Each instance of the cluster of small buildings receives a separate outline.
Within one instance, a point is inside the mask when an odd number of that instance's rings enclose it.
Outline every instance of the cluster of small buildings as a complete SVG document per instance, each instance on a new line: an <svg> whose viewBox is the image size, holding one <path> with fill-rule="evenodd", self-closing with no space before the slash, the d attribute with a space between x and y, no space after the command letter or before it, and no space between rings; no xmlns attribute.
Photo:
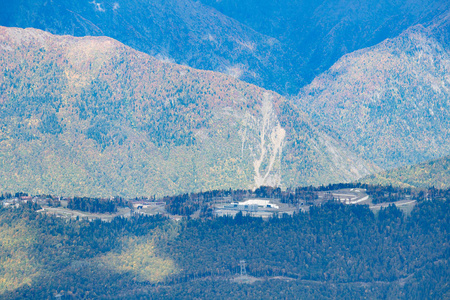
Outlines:
<svg viewBox="0 0 450 300"><path fill-rule="evenodd" d="M148 209L155 208L153 207L159 206L163 206L166 204L163 202L145 201L133 201L132 203L133 209L137 210Z"/></svg>
<svg viewBox="0 0 450 300"><path fill-rule="evenodd" d="M44 197L38 196L20 196L18 197L14 197L6 198L0 201L1 205L5 207L18 207L22 204L24 204L30 202L35 203L39 205L48 205L51 200L48 199Z"/></svg>
<svg viewBox="0 0 450 300"><path fill-rule="evenodd" d="M248 211L257 211L263 209L279 209L279 206L270 202L270 200L260 199L248 199L248 200L240 202L233 202L229 204L224 205L224 208L233 210Z"/></svg>
<svg viewBox="0 0 450 300"><path fill-rule="evenodd" d="M286 205L278 204L271 202L273 200L263 199L248 199L241 202L233 202L225 204L215 206L214 213L217 216L234 216L240 212L245 215L256 217L269 218L276 214L293 214L296 208L289 207Z"/></svg>

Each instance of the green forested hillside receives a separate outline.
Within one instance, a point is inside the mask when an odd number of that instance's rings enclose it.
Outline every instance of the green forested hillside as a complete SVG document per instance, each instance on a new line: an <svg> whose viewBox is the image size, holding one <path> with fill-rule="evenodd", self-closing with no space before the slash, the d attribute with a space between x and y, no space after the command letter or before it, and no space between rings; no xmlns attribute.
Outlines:
<svg viewBox="0 0 450 300"><path fill-rule="evenodd" d="M380 170L418 163L449 154L448 78L449 68L449 15L447 5L438 0L426 4L413 0L402 3L381 2L376 8L368 0L357 4L345 0L338 4L328 1L292 2L276 7L265 1L260 3L224 1L219 2L163 1L95 2L66 0L58 2L20 0L0 3L0 24L25 27L34 26L56 33L79 35L110 35L135 48L157 56L158 60L108 39L88 37L84 39L54 36L30 29L2 28L1 48L0 104L2 108L0 146L1 188L63 194L97 196L156 194L218 188L259 186L265 184L287 187L302 184L316 185L354 180ZM377 44L346 55L302 90L298 101L288 101L278 95L234 79L239 78L290 94L347 52ZM219 70L231 76L199 71L171 63L174 57L176 62L205 69Z"/></svg>
<svg viewBox="0 0 450 300"><path fill-rule="evenodd" d="M421 200L407 217L393 205L382 209L375 215L366 206L329 203L319 207L312 207L309 212L264 221L260 219L238 215L234 218L222 217L209 220L185 220L177 222L160 217L137 216L130 219L115 218L111 223L97 221L93 222L59 219L34 212L30 205L14 209L0 209L1 246L0 298L5 299L50 299L59 294L66 299L94 298L115 299L188 299L197 298L220 299L227 298L274 299L297 298L320 299L379 298L396 299L444 299L449 297L448 247L449 205L448 191L435 191L432 201ZM256 282L245 284L234 282L233 278L239 271L239 262L244 259L247 264L246 271Z"/></svg>
<svg viewBox="0 0 450 300"><path fill-rule="evenodd" d="M448 188L450 185L450 156L439 159L410 166L403 167L383 172L370 175L360 180L362 183L373 184L394 185L412 187L425 188L433 186L437 188Z"/></svg>
<svg viewBox="0 0 450 300"><path fill-rule="evenodd" d="M398 37L387 40L373 47L354 52L343 57L326 72L317 78L300 93L299 105L307 112L315 122L338 133L341 139L347 142L350 149L383 168L391 168L414 164L448 155L450 151L450 82L448 75L450 71L450 49L447 44L450 31L450 13L434 20L425 27L417 26L409 29Z"/></svg>
<svg viewBox="0 0 450 300"><path fill-rule="evenodd" d="M36 193L106 197L116 195L132 197L143 195L150 196L209 189L246 188L264 184L292 186L300 183L306 185L355 180L377 169L349 152L329 134L318 131L298 109L280 96L222 74L191 69L187 67L162 62L107 38L56 36L35 29L0 28L0 165L0 189Z"/></svg>

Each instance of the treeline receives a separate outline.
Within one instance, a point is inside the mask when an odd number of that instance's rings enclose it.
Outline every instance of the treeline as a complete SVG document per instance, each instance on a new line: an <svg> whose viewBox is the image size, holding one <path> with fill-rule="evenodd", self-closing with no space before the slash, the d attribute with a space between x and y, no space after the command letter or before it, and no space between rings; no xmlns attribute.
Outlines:
<svg viewBox="0 0 450 300"><path fill-rule="evenodd" d="M7 192L3 192L5 193L0 194L0 200L15 198L25 197L29 195L28 194L23 192L17 192L14 194L12 194Z"/></svg>
<svg viewBox="0 0 450 300"><path fill-rule="evenodd" d="M95 198L85 197L76 197L70 198L68 200L67 208L75 210L78 210L93 213L113 213L117 212L117 207L124 207L129 206L129 202L124 199L120 197L117 197L112 200L108 199Z"/></svg>
<svg viewBox="0 0 450 300"><path fill-rule="evenodd" d="M374 204L386 202L395 202L401 200L408 200L408 199L420 201L439 199L447 199L450 195L450 189L437 189L433 187L426 189L417 189L396 187L390 186L372 185L368 185L365 187L367 195L371 196L372 202Z"/></svg>
<svg viewBox="0 0 450 300"><path fill-rule="evenodd" d="M163 197L162 200L166 205L166 209L169 213L184 216L189 216L199 209L202 217L211 216L211 210L208 205L212 202L217 200L240 201L254 194L251 190L233 190L230 189L226 190L216 190L194 193Z"/></svg>
<svg viewBox="0 0 450 300"><path fill-rule="evenodd" d="M316 187L312 186L292 188L283 191L279 188L264 186L259 187L255 191L249 190L217 190L205 192L194 193L171 196L167 196L161 199L166 203L166 210L170 213L185 216L190 216L199 209L202 217L211 216L211 209L209 205L212 201L222 200L230 202L242 201L249 198L279 199L283 203L295 205L302 203L313 205L314 201L318 199L318 192L324 192L336 190L356 188L363 189L371 198L373 204L388 202L394 202L407 199L420 201L437 198L443 199L449 196L449 189L443 190L433 188L425 189L416 189L377 185L371 185L360 183L339 183ZM326 200L333 200L331 193Z"/></svg>
<svg viewBox="0 0 450 300"><path fill-rule="evenodd" d="M317 192L326 191L330 191L355 188L362 189L370 196L374 204L386 202L395 202L401 200L410 199L420 201L434 199L445 199L449 197L450 193L450 189L437 189L433 187L426 189L408 188L380 185L372 185L361 183L340 183L336 184L331 184L324 186L313 187L315 186L298 187L294 189L288 189L282 192L280 188L262 186L253 192L247 191L257 197L267 198L271 199L272 198L280 199L282 203L286 203L297 204L301 201L307 203L312 203L319 197ZM333 200L331 197L329 200Z"/></svg>
<svg viewBox="0 0 450 300"><path fill-rule="evenodd" d="M201 201L203 203L207 201L205 198L195 197L194 195L184 194L180 195L168 197L164 197L163 200L166 204L166 211L172 214L185 216L189 216L199 209Z"/></svg>

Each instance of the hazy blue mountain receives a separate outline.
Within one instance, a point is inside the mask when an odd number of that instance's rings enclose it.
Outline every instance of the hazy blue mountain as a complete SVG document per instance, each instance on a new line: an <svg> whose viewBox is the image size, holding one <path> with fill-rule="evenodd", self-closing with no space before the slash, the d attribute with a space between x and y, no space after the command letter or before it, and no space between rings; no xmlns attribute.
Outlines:
<svg viewBox="0 0 450 300"><path fill-rule="evenodd" d="M344 54L380 43L385 39L395 37L410 26L427 22L450 8L448 1L438 0L423 1L419 0L383 0L379 1L367 0L288 0L284 1L262 0L247 0L243 1L233 0L201 0L201 2L209 5L244 24L263 34L276 38L289 49L288 55L285 59L290 60L295 70L301 75L298 79L292 78L289 82L294 89L313 80L315 76L326 70Z"/></svg>
<svg viewBox="0 0 450 300"><path fill-rule="evenodd" d="M448 8L448 1L440 0L421 1L415 0L398 1L348 0L337 1L313 0L262 1L210 0L195 1L189 0L132 0L128 1L118 0L93 1L87 0L62 0L58 1L36 0L7 0L0 2L0 25L12 27L34 27L56 34L68 34L77 36L94 35L106 35L136 49L158 57L197 68L222 72L283 94L294 94L317 75L326 70L344 54L379 43L385 39L394 37L410 26L428 21Z"/></svg>
<svg viewBox="0 0 450 300"><path fill-rule="evenodd" d="M96 1L86 0L63 0L57 1L37 0L9 0L0 2L0 25L25 28L30 27L41 29L56 34L65 34L77 36L109 36L133 48L164 60L170 61L200 69L219 71L258 85L275 90L283 91L285 83L296 74L290 71L289 61L284 59L284 48L276 39L263 35L207 6L195 1L187 0L154 0L150 1L138 0L125 1L117 0Z"/></svg>

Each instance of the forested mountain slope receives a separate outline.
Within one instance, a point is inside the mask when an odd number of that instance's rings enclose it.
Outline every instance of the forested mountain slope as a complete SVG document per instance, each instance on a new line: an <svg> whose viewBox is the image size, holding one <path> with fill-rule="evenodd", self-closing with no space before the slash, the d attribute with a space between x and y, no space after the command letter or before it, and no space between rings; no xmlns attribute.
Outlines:
<svg viewBox="0 0 450 300"><path fill-rule="evenodd" d="M370 175L360 180L361 182L371 184L395 185L412 187L425 188L433 186L437 188L446 188L450 187L450 155L436 160L426 162L415 165L403 167L383 172Z"/></svg>
<svg viewBox="0 0 450 300"><path fill-rule="evenodd" d="M284 1L262 0L247 0L243 1L233 0L201 0L201 2L211 6L228 16L233 18L261 33L276 38L290 50L288 59L301 76L297 81L293 77L290 82L293 90L303 83L309 83L318 75L330 67L345 54L380 43L387 38L394 38L409 27L427 22L450 9L448 1L438 0L423 1L419 0L407 0L397 1L383 0L379 1L367 0L288 0Z"/></svg>
<svg viewBox="0 0 450 300"><path fill-rule="evenodd" d="M309 212L266 220L238 215L234 218L222 217L204 221L194 220L171 221L158 216L137 215L129 219L117 218L111 222L68 220L34 212L29 206L12 209L0 208L0 261L2 269L0 273L0 298L5 299L47 299L59 295L67 299L99 298L118 299L287 299L447 299L449 295L448 251L450 210L448 190L438 192L432 201L421 200L407 217L394 206L382 208L375 216L367 206L330 203L311 208ZM255 281L244 284L233 281L238 272L240 259L246 261L246 271Z"/></svg>
<svg viewBox="0 0 450 300"><path fill-rule="evenodd" d="M186 0L154 0L150 1L138 0L108 0L104 1L76 0L51 1L41 0L28 0L12 1L8 0L0 2L0 25L11 27L31 27L45 30L54 34L65 34L77 36L109 36L137 50L145 52L160 59L170 61L200 69L219 71L273 90L283 91L288 76L296 76L289 64L283 57L285 51L276 39L263 35L207 6L196 1Z"/></svg>
<svg viewBox="0 0 450 300"><path fill-rule="evenodd" d="M318 77L300 93L298 103L311 117L316 122L339 133L341 139L347 142L351 149L366 159L374 162L384 168L391 168L420 162L441 157L450 153L450 51L448 44L450 13L435 19L425 27L420 25L409 29L396 38L387 40L373 47L354 52L343 57L326 72Z"/></svg>
<svg viewBox="0 0 450 300"><path fill-rule="evenodd" d="M106 37L75 38L70 36L56 36L36 29L0 28L0 35L0 143L0 190L20 190L31 193L97 196L132 196L174 193L223 188L252 187L263 185L286 186L318 184L355 180L378 169L346 150L332 136L316 129L296 107L277 94L240 81L225 75L162 62Z"/></svg>

